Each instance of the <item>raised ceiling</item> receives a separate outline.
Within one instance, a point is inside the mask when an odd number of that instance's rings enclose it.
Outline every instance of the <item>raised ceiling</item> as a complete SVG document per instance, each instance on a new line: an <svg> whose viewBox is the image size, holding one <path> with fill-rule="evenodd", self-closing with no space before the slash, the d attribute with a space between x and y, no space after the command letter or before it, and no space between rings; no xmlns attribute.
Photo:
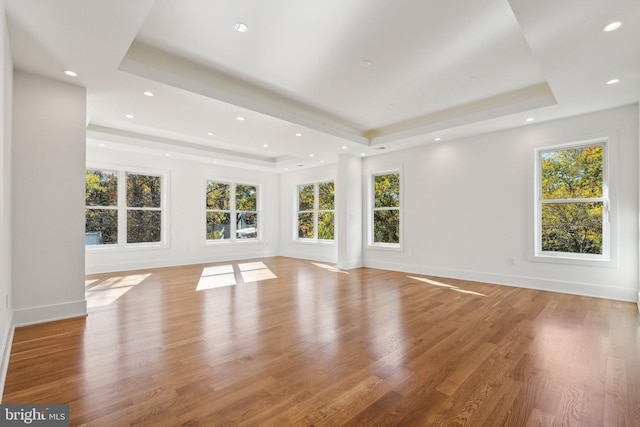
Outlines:
<svg viewBox="0 0 640 427"><path fill-rule="evenodd" d="M14 67L87 87L87 124L89 143L105 143L113 146L167 151L280 172L295 165L313 166L334 161L339 154L370 155L381 147L392 150L524 125L529 116L540 122L638 102L640 91L640 3L636 0L482 0L437 1L415 0L329 0L304 2L297 0L136 0L5 0ZM604 26L613 21L623 22L618 31L604 32ZM242 21L249 31L239 33L233 26ZM67 77L62 70L73 69L79 77ZM613 86L605 84L614 77L621 81Z"/></svg>

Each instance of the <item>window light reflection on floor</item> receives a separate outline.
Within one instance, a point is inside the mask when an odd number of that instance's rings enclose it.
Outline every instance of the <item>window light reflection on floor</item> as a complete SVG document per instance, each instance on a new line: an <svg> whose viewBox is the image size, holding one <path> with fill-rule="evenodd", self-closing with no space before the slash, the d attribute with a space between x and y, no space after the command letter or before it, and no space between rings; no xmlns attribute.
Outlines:
<svg viewBox="0 0 640 427"><path fill-rule="evenodd" d="M196 289L198 291L220 287L233 286L242 283L256 282L271 279L278 278L263 262L253 262L249 263L241 263L234 267L234 264L228 264L216 266L204 267ZM239 278L237 278L235 268L239 271Z"/></svg>
<svg viewBox="0 0 640 427"><path fill-rule="evenodd" d="M349 272L341 270L340 269L336 267L331 265L314 262L310 263L316 266L327 270L333 272L345 274L350 274Z"/></svg>
<svg viewBox="0 0 640 427"><path fill-rule="evenodd" d="M149 277L151 273L141 274L122 276L111 277L100 279L89 279L85 281L85 295L88 309L102 307L109 305Z"/></svg>
<svg viewBox="0 0 640 427"><path fill-rule="evenodd" d="M456 292L486 297L486 295L484 294L473 291L461 289L459 287L447 284L433 280L421 277L407 276L409 278L426 283L436 286L445 287Z"/></svg>

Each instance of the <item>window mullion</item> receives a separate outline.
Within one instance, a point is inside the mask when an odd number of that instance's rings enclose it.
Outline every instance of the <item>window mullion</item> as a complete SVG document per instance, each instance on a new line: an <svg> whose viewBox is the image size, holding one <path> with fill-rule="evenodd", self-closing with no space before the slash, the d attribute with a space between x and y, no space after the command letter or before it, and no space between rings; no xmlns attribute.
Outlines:
<svg viewBox="0 0 640 427"><path fill-rule="evenodd" d="M127 206L126 197L126 173L120 169L118 172L118 243L119 246L125 246L127 243Z"/></svg>
<svg viewBox="0 0 640 427"><path fill-rule="evenodd" d="M237 222L236 199L236 183L232 183L230 186L229 200L230 214L230 237L231 241L237 241L237 225L236 220Z"/></svg>

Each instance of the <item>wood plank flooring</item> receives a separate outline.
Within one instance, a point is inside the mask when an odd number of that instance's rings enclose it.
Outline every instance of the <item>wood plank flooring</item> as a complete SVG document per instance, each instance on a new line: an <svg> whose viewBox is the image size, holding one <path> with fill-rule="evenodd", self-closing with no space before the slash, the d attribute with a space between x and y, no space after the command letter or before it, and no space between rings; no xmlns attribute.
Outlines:
<svg viewBox="0 0 640 427"><path fill-rule="evenodd" d="M389 426L640 426L640 324L636 304L363 268L341 272L325 264L280 257L87 276L89 302L95 306L87 317L16 328L3 403L69 403L72 426L234 426Z"/></svg>

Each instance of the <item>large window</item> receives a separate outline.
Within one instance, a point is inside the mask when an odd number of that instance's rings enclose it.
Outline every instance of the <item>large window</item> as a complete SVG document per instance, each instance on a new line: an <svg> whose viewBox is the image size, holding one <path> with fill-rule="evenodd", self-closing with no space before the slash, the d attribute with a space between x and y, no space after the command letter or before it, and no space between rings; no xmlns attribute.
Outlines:
<svg viewBox="0 0 640 427"><path fill-rule="evenodd" d="M258 239L259 233L258 187L253 185L238 184L213 181L207 181L206 188L206 241L245 240Z"/></svg>
<svg viewBox="0 0 640 427"><path fill-rule="evenodd" d="M370 241L374 245L396 247L400 247L400 217L400 176L399 172L391 172L393 173L376 174L372 176L372 190L371 229Z"/></svg>
<svg viewBox="0 0 640 427"><path fill-rule="evenodd" d="M334 198L335 186L333 181L300 185L298 187L297 220L297 238L301 240L325 240L330 241L334 240L335 226L335 205Z"/></svg>
<svg viewBox="0 0 640 427"><path fill-rule="evenodd" d="M606 142L593 143L568 145L549 149L538 150L537 159L536 254L539 256L586 259L608 259L609 254L608 215L608 197L606 162Z"/></svg>
<svg viewBox="0 0 640 427"><path fill-rule="evenodd" d="M85 245L90 246L128 244L157 244L163 242L163 175L102 169L88 169L86 173L85 214Z"/></svg>
<svg viewBox="0 0 640 427"><path fill-rule="evenodd" d="M126 172L126 179L127 231L127 243L153 243L161 241L162 204L161 177L159 176L136 174Z"/></svg>
<svg viewBox="0 0 640 427"><path fill-rule="evenodd" d="M106 170L86 170L85 217L85 243L88 245L109 245L118 243L118 172Z"/></svg>

